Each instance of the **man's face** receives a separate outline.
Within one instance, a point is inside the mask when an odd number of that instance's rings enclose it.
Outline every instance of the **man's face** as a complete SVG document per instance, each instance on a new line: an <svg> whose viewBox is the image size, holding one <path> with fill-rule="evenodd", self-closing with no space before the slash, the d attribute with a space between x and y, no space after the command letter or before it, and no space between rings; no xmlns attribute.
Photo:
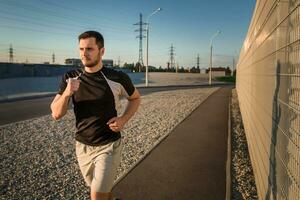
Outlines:
<svg viewBox="0 0 300 200"><path fill-rule="evenodd" d="M99 49L96 43L96 39L94 38L88 38L84 39L80 39L79 44L80 55L82 62L85 67L93 67L97 65L102 59L102 57L104 53L104 48Z"/></svg>

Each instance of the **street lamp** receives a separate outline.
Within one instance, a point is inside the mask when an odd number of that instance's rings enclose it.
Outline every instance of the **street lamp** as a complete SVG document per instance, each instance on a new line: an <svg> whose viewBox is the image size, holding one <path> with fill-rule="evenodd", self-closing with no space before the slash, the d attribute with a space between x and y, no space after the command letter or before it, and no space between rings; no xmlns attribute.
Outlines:
<svg viewBox="0 0 300 200"><path fill-rule="evenodd" d="M147 88L148 84L148 58L149 42L149 18L158 12L162 10L161 8L157 8L155 11L150 14L147 18L146 25L147 23L147 32L146 36L147 40L146 47L146 70L145 85Z"/></svg>
<svg viewBox="0 0 300 200"><path fill-rule="evenodd" d="M210 41L210 63L209 78L209 85L211 85L212 81L212 48L213 50L212 43L214 38L222 32L219 30L212 36L212 37Z"/></svg>

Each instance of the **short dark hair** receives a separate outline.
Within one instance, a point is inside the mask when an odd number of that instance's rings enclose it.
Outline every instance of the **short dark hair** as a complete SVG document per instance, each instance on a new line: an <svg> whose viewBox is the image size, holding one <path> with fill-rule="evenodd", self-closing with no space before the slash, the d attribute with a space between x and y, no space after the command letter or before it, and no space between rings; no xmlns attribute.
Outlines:
<svg viewBox="0 0 300 200"><path fill-rule="evenodd" d="M78 40L80 41L82 39L91 38L95 38L96 42L96 43L99 48L100 49L104 47L104 39L101 33L100 33L96 31L87 31L79 35Z"/></svg>

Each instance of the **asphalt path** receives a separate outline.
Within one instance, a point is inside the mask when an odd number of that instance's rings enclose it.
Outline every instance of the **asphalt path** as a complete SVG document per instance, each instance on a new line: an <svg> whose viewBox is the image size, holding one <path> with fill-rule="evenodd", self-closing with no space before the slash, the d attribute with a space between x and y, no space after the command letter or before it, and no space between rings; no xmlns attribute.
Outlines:
<svg viewBox="0 0 300 200"><path fill-rule="evenodd" d="M10 102L4 102L0 103L0 125L3 125L16 122L34 118L39 117L50 114L51 113L50 106L51 103L54 98L54 94L53 96L40 98L34 98L34 97L31 99L21 100ZM149 94L154 92L165 91L184 89L198 88L209 87L207 86L167 86L165 87L151 87L147 88L143 87L139 88L138 89L142 96L143 95ZM71 108L71 103L70 105L70 110Z"/></svg>
<svg viewBox="0 0 300 200"><path fill-rule="evenodd" d="M214 93L209 97L182 122L157 146L153 149L151 153L146 157L114 187L113 192L115 196L125 200L217 200L225 199L226 191L226 168L227 152L229 97L231 93L231 87L224 87Z"/></svg>

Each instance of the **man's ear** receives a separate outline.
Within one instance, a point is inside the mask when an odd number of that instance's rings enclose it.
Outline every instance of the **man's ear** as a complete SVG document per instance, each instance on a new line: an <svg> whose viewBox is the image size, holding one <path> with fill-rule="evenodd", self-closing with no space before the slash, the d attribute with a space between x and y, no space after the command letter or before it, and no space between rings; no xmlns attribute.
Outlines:
<svg viewBox="0 0 300 200"><path fill-rule="evenodd" d="M105 48L103 46L100 50L102 56L103 56L105 52Z"/></svg>

